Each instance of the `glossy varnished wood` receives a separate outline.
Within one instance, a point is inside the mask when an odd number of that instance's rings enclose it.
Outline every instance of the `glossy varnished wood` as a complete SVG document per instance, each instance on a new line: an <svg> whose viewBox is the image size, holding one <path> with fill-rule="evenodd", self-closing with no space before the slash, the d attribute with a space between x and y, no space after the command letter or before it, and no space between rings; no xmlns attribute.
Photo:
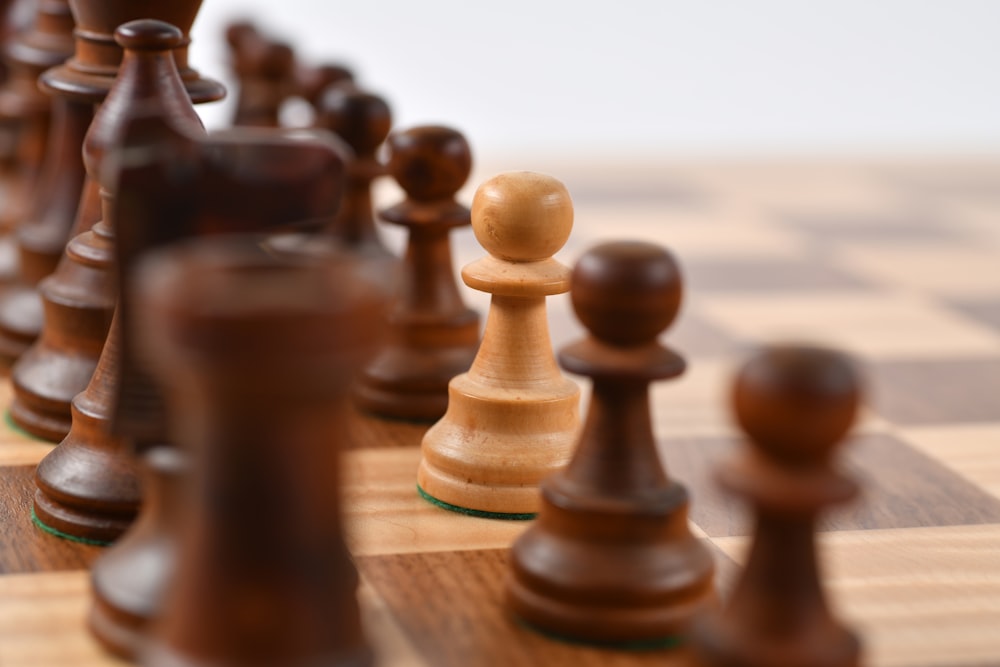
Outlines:
<svg viewBox="0 0 1000 667"><path fill-rule="evenodd" d="M113 36L117 27L135 18L171 19L181 32L167 58L172 57L182 80L182 96L198 103L222 98L225 90L216 82L201 77L187 65L187 34L200 6L200 1L131 3L127 2L100 3L83 0L70 3L77 26L75 54L65 65L46 72L41 83L56 93L89 105L102 104L84 142L84 161L88 173L69 244L54 273L39 287L45 316L39 340L22 355L12 372L17 396L11 407L12 417L21 427L40 437L57 442L68 434L71 423L71 400L87 386L96 366L108 330L116 298L112 264L114 231L112 221L101 212L101 166L106 151L117 143L123 117L138 100L169 100L170 94L159 95L154 77L136 90L121 89L117 100L107 108L102 103L113 87L123 60L123 49ZM150 58L131 58L134 71L142 61L148 74L164 65ZM189 100L167 106L182 118Z"/></svg>
<svg viewBox="0 0 1000 667"><path fill-rule="evenodd" d="M121 323L99 322L101 311L93 307L91 317L57 321L46 327L46 342L63 342L63 350L49 348L49 364L58 366L59 355L68 359L77 348L102 350L84 389L71 399L71 428L61 444L38 465L35 510L38 519L55 530L78 538L108 542L120 536L134 519L141 501L139 474L127 440L111 432L110 424L121 357ZM100 171L108 154L120 146L130 113L135 106L150 102L179 126L198 132L202 127L177 71L171 52L183 42L181 30L160 21L147 20L126 23L117 30L116 39L126 53L117 79L85 139L85 160L92 178L102 185L103 218L95 228L72 241L79 267L92 276L95 294L80 295L78 286L57 279L67 277L66 271L48 280L43 290L52 297L59 289L73 289L85 304L87 298L113 312L118 300L113 233L118 223L114 218L114 186L110 171ZM11 416L22 421L28 413L25 398L30 395L17 381L26 371L26 362L39 359L38 347L13 370L19 394ZM80 320L93 323L89 338L80 335L74 348L72 335L84 330ZM106 324L103 333L98 323Z"/></svg>
<svg viewBox="0 0 1000 667"><path fill-rule="evenodd" d="M481 345L470 369L449 381L447 413L425 434L417 483L431 498L457 509L525 517L539 510L538 485L541 479L564 466L570 457L579 426L579 387L561 373L552 353L545 298L568 291L570 270L552 257L568 240L573 222L573 209L568 191L556 178L529 172L511 172L492 177L477 188L472 211L473 230L488 255L464 267L461 276L469 287L490 294L490 307Z"/></svg>
<svg viewBox="0 0 1000 667"><path fill-rule="evenodd" d="M770 347L755 354L741 369L733 383L733 412L751 444L743 454L720 467L718 480L726 489L750 501L755 517L752 545L745 567L723 612L707 611L696 622L693 639L698 665L709 667L856 667L861 664L860 641L830 612L822 583L815 537L816 516L825 508L850 500L858 491L855 483L833 468L834 451L851 427L861 400L861 382L851 361L841 353L814 347L789 345Z"/></svg>
<svg viewBox="0 0 1000 667"><path fill-rule="evenodd" d="M423 126L390 134L388 171L405 191L406 200L380 212L385 221L408 229L407 246L393 304L388 315L388 340L361 375L354 396L360 408L384 417L432 422L444 414L448 400L448 381L469 367L478 347L479 314L465 305L454 277L450 236L453 229L470 225L469 209L454 199L471 171L471 150L465 138L456 130L440 126Z"/></svg>
<svg viewBox="0 0 1000 667"><path fill-rule="evenodd" d="M204 241L165 251L147 260L141 270L137 303L144 353L168 391L173 432L191 459L191 486L177 511L183 514L176 570L144 662L149 665L312 665L359 667L372 664L372 654L361 631L356 591L359 580L343 539L340 480L343 407L353 368L372 350L383 309L377 292L351 276L350 268L318 262L278 261L251 245L207 245Z"/></svg>
<svg viewBox="0 0 1000 667"><path fill-rule="evenodd" d="M575 310L591 336L560 350L559 360L565 369L593 379L592 394L584 427L570 463L541 483L541 509L537 523L514 543L507 587L507 606L531 624L557 635L597 643L670 641L685 636L693 618L716 604L711 556L692 534L688 525L688 493L682 482L668 477L654 443L648 391L650 381L677 378L686 366L679 354L657 343L657 336L677 318L682 292L680 269L670 252L653 244L623 241L599 245L583 255L574 268L571 293Z"/></svg>
<svg viewBox="0 0 1000 667"><path fill-rule="evenodd" d="M670 244L683 265L712 266L711 281L694 282L668 340L689 362L685 376L652 387L653 431L669 473L689 486L694 533L728 556L716 563L722 576L746 563L751 531L740 503L717 491L709 473L717 462L740 450L743 438L728 419L725 397L740 349L780 332L822 338L860 350L873 371L874 402L860 417L857 437L843 450L845 468L863 484L861 501L826 515L818 538L829 604L865 641L865 662L873 667L977 667L997 663L1000 586L997 442L1000 437L1000 413L990 408L998 329L989 316L1000 273L968 270L998 242L996 162L951 160L946 162L853 164L827 162L719 164L605 164L592 170L571 165L552 170L573 187L578 223L563 256L568 262L593 243L623 236ZM673 664L681 654L665 650L647 653L568 646L506 620L501 600L505 550L529 522L491 521L440 510L419 498L413 486L423 426L354 413L344 426L356 440L344 464L346 533L362 574L360 600L368 638L386 667L487 664ZM103 652L85 629L90 596L87 570L38 571L0 576L0 663L14 667L117 667L123 664ZM48 553L93 549L51 538L17 519L14 510L4 513L4 527L17 526L17 544L0 538L0 560L44 569ZM771 258L782 276L807 262L832 266L853 284L817 282L809 289L780 286L764 275L740 285L748 266L766 273ZM51 447L0 426L0 476L23 474ZM558 348L582 334L566 303L558 296L549 302L553 341ZM916 271L917 249L955 268L948 271ZM454 244L457 262L470 262L483 254L471 238ZM841 262L859 248L880 257L880 264ZM913 221L913 202L936 216ZM484 308L488 297L468 291L469 302ZM731 280L722 275L729 259L737 267Z"/></svg>

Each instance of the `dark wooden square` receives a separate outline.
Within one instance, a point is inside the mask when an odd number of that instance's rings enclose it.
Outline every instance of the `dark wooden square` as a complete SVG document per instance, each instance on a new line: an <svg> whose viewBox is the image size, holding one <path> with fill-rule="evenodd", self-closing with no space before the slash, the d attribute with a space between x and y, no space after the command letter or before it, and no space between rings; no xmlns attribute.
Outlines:
<svg viewBox="0 0 1000 667"><path fill-rule="evenodd" d="M904 425L990 421L1000 421L1000 358L982 358L909 361L879 361L869 364L873 410L894 423Z"/></svg>
<svg viewBox="0 0 1000 667"><path fill-rule="evenodd" d="M437 667L465 667L472 665L487 667L536 666L598 667L672 665L680 656L676 650L627 651L586 647L550 638L527 627L511 616L502 604L503 584L507 571L507 549L379 555L358 558L358 568L386 603L407 637L428 664ZM721 589L727 590L738 568L721 550L705 540L716 559Z"/></svg>
<svg viewBox="0 0 1000 667"><path fill-rule="evenodd" d="M857 436L843 449L845 468L862 485L862 497L852 504L832 510L820 521L819 530L831 531L904 528L995 523L1000 522L1000 501L928 456L895 437L883 434ZM667 440L661 444L670 474L687 485L691 495L691 517L709 536L716 537L749 535L751 531L749 509L742 500L729 495L716 485L712 476L718 462L736 451L737 443L731 438L688 438Z"/></svg>

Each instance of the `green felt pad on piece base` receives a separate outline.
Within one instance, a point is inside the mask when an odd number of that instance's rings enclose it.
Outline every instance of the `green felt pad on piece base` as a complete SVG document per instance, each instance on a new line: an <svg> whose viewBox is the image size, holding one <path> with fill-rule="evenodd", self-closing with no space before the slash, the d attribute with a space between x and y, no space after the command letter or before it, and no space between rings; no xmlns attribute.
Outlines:
<svg viewBox="0 0 1000 667"><path fill-rule="evenodd" d="M8 408L4 413L4 420L7 426L13 431L34 441L46 443L55 444L50 441L33 434L20 427L12 418L10 410Z"/></svg>
<svg viewBox="0 0 1000 667"><path fill-rule="evenodd" d="M54 536L71 541L94 546L109 546L111 542L82 538L65 533L47 525L36 515L34 508L31 509L31 517L34 524L43 531Z"/></svg>
<svg viewBox="0 0 1000 667"><path fill-rule="evenodd" d="M440 500L432 496L422 489L418 484L416 487L419 495L427 501L437 506L450 511L470 516L481 518L518 521L531 520L536 519L537 513L505 513L489 512L462 507L450 504Z"/></svg>

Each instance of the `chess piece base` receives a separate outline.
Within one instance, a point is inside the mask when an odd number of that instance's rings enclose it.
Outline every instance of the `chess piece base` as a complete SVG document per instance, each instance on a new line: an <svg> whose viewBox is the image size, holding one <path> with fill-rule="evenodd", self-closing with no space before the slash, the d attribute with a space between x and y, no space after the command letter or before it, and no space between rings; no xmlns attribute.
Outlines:
<svg viewBox="0 0 1000 667"><path fill-rule="evenodd" d="M178 521L175 509L187 490L183 483L186 471L185 456L177 449L167 446L154 446L142 456L144 497L140 515L130 530L93 564L91 577L93 601L88 619L89 630L109 652L133 662L138 659L152 620L156 617L175 568Z"/></svg>
<svg viewBox="0 0 1000 667"><path fill-rule="evenodd" d="M72 403L73 431L39 463L36 473L35 515L39 521L49 528L68 537L88 541L109 543L121 536L135 520L141 500L138 472L130 457L121 456L122 443L118 441L116 448L106 449L90 446L89 442L102 435L106 417L97 413L87 399L87 393L81 393Z"/></svg>
<svg viewBox="0 0 1000 667"><path fill-rule="evenodd" d="M471 365L478 347L478 315L470 310L459 324L441 331L442 327L433 327L439 330L438 346L414 347L390 344L381 350L371 364L362 372L354 391L354 399L360 409L381 417L426 422L432 422L441 418L447 410L449 398L448 384L453 377L467 371ZM435 336L429 330L426 334L429 343ZM422 331L413 335L419 338Z"/></svg>
<svg viewBox="0 0 1000 667"><path fill-rule="evenodd" d="M45 327L40 338L18 361L12 369L12 379L15 397L11 407L11 417L17 425L37 437L56 442L67 436L71 425L71 403L75 396L86 389L95 370L110 327L116 299L115 277L109 268L113 251L110 227L102 222L70 241L57 272L40 282L39 289L43 304Z"/></svg>
<svg viewBox="0 0 1000 667"><path fill-rule="evenodd" d="M512 568L506 585L507 606L530 625L555 636L601 644L624 644L666 643L686 635L692 620L701 612L716 607L713 558L701 542L691 534L687 524L687 493L679 484L670 484L657 494L633 503L620 498L606 499L575 495L563 475L557 475L542 484L543 507L538 521L515 544L511 553Z"/></svg>
<svg viewBox="0 0 1000 667"><path fill-rule="evenodd" d="M94 602L89 612L87 622L89 630L105 650L123 659L134 661L139 654L146 636L145 631L150 620L148 616L131 612L121 605L114 605L95 590Z"/></svg>
<svg viewBox="0 0 1000 667"><path fill-rule="evenodd" d="M539 511L540 501L538 486L542 479L563 467L569 461L578 431L579 388L570 380L564 379L558 387L545 387L543 400L533 400L530 390L514 392L507 396L486 397L477 395L479 387L466 373L453 379L449 386L448 413L425 434L422 444L422 457L418 472L418 484L425 493L448 505L486 513L507 514L531 514ZM525 432L523 424L533 424L534 432Z"/></svg>

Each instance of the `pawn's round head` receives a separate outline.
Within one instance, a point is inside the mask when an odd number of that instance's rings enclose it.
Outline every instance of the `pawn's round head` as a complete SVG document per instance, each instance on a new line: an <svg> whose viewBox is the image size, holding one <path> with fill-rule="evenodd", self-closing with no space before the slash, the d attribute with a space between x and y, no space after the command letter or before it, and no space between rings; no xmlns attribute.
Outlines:
<svg viewBox="0 0 1000 667"><path fill-rule="evenodd" d="M815 465L826 461L836 445L846 434L854 421L862 392L860 379L854 365L847 356L839 352L818 347L788 345L767 348L759 352L742 367L735 381L733 397L737 420L759 450L766 456L780 463L795 465Z"/></svg>
<svg viewBox="0 0 1000 667"><path fill-rule="evenodd" d="M332 131L343 139L360 156L372 154L385 140L391 128L391 112L385 100L378 95L360 90L350 83L341 83L328 87L324 92L318 106L318 125Z"/></svg>
<svg viewBox="0 0 1000 667"><path fill-rule="evenodd" d="M180 29L166 22L152 19L140 19L125 23L117 28L115 34L115 40L121 48L133 51L170 51L184 44L184 36Z"/></svg>
<svg viewBox="0 0 1000 667"><path fill-rule="evenodd" d="M475 194L472 205L472 226L477 240L490 255L506 260L526 262L547 259L557 252L567 241L573 225L573 206L569 193L563 184L555 178L531 172L511 172L498 175L481 184Z"/></svg>
<svg viewBox="0 0 1000 667"><path fill-rule="evenodd" d="M453 129L439 126L422 126L394 133L388 139L389 154L388 171L412 200L429 201L452 198L464 184L471 171L471 151L468 143L462 134Z"/></svg>
<svg viewBox="0 0 1000 667"><path fill-rule="evenodd" d="M602 244L590 249L577 262L572 275L571 298L577 316L594 337L606 343L622 346L633 346L651 342L670 325L678 313L682 297L682 279L678 265L670 252L658 245L642 242L622 241Z"/></svg>

